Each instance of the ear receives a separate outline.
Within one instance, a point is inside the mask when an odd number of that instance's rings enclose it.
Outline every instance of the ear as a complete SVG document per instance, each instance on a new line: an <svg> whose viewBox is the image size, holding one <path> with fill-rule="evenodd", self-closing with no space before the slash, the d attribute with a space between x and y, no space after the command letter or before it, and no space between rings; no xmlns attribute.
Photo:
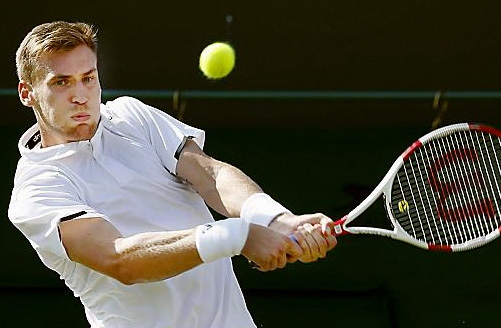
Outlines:
<svg viewBox="0 0 501 328"><path fill-rule="evenodd" d="M34 103L34 99L33 90L32 86L25 81L21 80L18 85L18 93L20 100L23 105L28 107L32 107Z"/></svg>

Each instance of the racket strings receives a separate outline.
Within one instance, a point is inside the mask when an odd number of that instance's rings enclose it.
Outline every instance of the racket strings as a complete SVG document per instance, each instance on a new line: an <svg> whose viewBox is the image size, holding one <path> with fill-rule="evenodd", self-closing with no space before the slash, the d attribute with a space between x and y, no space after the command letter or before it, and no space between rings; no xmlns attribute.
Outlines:
<svg viewBox="0 0 501 328"><path fill-rule="evenodd" d="M467 239L476 238L487 234L498 226L498 222L492 219L495 214L493 207L492 200L495 196L492 176L489 172L494 172L487 164L492 161L491 153L493 153L492 143L486 143L485 134L474 133L470 133L460 138L456 138L456 143L461 143L469 142L478 145L473 154L477 157L472 156L470 161L464 161L460 162L466 169L462 172L470 179L465 179L457 180L464 184L460 187L465 191L475 191L471 192L455 193L456 199L461 196L465 200L461 206L462 213L456 210L456 219L461 221L460 232ZM473 227L473 229L465 230L465 227L469 228ZM479 187L473 189L472 185ZM468 220L460 220L467 217ZM466 186L465 182L470 184ZM465 234L469 231L469 235Z"/></svg>
<svg viewBox="0 0 501 328"><path fill-rule="evenodd" d="M468 239L473 239L470 229L461 218L466 217L471 217L473 214L470 206L464 206L464 204L471 204L468 193L459 193L458 190L467 190L471 188L471 183L470 179L464 179L463 176L469 177L463 167L456 165L449 165L452 161L451 158L466 158L470 160L474 157L470 151L466 151L461 145L455 146L452 144L453 140L441 139L440 148L435 145L434 150L438 157L441 169L437 172L442 174L441 178L439 173L437 179L442 182L433 181L435 189L440 193L437 206L438 215L440 219L459 223L451 226L449 230L454 238L454 245L466 241L460 237L464 236ZM452 205L446 203L448 199L452 201ZM468 161L460 161L457 163L468 163Z"/></svg>
<svg viewBox="0 0 501 328"><path fill-rule="evenodd" d="M494 215L494 211L491 202L484 201L490 199L490 195L494 194L492 191L494 191L491 177L487 174L483 174L480 176L479 183L485 188L481 188L479 192L477 192L477 198L481 201L474 203L478 205L476 210L480 213L479 218L483 219L484 223L483 227L487 228L491 231L496 227L495 222L489 219ZM491 161L490 155L490 151L480 156L477 167L479 168L481 173L488 172L489 168L486 164ZM474 142L481 143L481 140L478 139L478 133L473 140ZM486 148L489 148L489 144L485 143L485 138L483 142ZM491 194L487 191L491 189ZM478 149L481 153L482 148ZM486 158L489 160L486 162ZM490 168L492 171L492 166Z"/></svg>
<svg viewBox="0 0 501 328"><path fill-rule="evenodd" d="M441 183L440 186L446 185L447 191L437 190L443 194L439 201L439 205L442 209L439 213L441 219L447 219L458 224L451 225L454 232L456 243L462 243L486 234L494 228L492 224L493 220L487 220L492 217L493 211L489 209L489 203L485 201L485 177L478 173L487 172L485 166L479 170L475 167L486 163L479 160L485 157L477 156L477 151L483 149L482 144L477 141L478 147L472 150L469 146L465 149L464 145L469 145L462 134L456 134L449 144L441 139L442 147L439 153L440 159L445 159L455 152L462 160L457 161L457 165L450 166L451 170L442 170L443 178L453 182ZM445 207L453 209L443 209ZM449 199L449 203L445 202Z"/></svg>
<svg viewBox="0 0 501 328"><path fill-rule="evenodd" d="M465 193L461 194L463 200L463 204L474 204L471 206L466 206L467 213L462 212L462 218L467 216L472 217L476 216L481 218L484 210L481 204L475 201L475 199L485 199L481 188L480 190L480 194L478 189L474 187L474 182L482 184L481 179L473 179L477 181L472 181L472 179L463 179L459 180L464 184L460 187L466 190L473 190L475 193ZM463 229L463 234L461 235L467 236L467 240L477 238L479 236L474 232L478 231L480 235L484 235L488 232L484 229L484 225L479 224L479 220L461 220ZM472 166L470 161L461 161L462 169L461 173L469 177L477 177L477 170ZM461 138L456 135L455 137L455 141L458 146L462 145L465 143ZM460 216L455 219L460 220ZM462 151L466 153L466 149ZM465 242L466 240L462 240L461 242Z"/></svg>
<svg viewBox="0 0 501 328"><path fill-rule="evenodd" d="M482 131L459 131L438 139L434 139L420 147L408 158L397 175L392 189L393 213L400 226L412 237L429 244L440 245L452 245L465 244L472 240L486 236L496 230L501 224L500 220L501 170L499 160L501 156L501 141L498 137Z"/></svg>
<svg viewBox="0 0 501 328"><path fill-rule="evenodd" d="M455 215L454 219L462 224L457 226L459 233L455 235L460 239L461 236L464 236L463 240L459 240L459 242L465 242L485 234L493 228L489 221L486 221L486 207L482 201L486 198L483 194L483 188L481 188L479 193L475 185L483 186L484 182L482 177L474 167L476 157L476 153L467 150L463 147L462 154L470 159L469 161L463 161L459 162L460 168L456 174L456 181L459 181L459 189L467 191L474 191L470 192L455 193L456 203L460 204L461 211L455 210ZM455 138L457 147L461 147L465 142L461 139ZM464 220L461 218L478 218L471 220ZM486 230L485 227L490 225L489 230ZM478 224L483 220L485 224Z"/></svg>

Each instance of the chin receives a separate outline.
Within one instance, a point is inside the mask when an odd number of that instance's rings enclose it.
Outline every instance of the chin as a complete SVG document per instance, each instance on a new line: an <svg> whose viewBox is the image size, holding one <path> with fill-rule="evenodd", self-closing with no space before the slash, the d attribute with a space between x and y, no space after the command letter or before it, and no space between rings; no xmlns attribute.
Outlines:
<svg viewBox="0 0 501 328"><path fill-rule="evenodd" d="M90 124L92 125L86 124L80 124L75 128L75 132L74 135L76 139L80 141L83 140L87 140L91 139L94 135L97 129L97 124Z"/></svg>

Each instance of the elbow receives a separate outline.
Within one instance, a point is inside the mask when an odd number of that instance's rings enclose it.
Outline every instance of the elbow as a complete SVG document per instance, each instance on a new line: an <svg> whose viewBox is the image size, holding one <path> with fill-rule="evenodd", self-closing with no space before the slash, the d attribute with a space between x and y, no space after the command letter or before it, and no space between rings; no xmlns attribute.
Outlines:
<svg viewBox="0 0 501 328"><path fill-rule="evenodd" d="M121 283L125 285L133 285L139 282L140 279L135 272L131 267L125 264L120 261L116 261L111 267L111 270L109 270L108 275Z"/></svg>
<svg viewBox="0 0 501 328"><path fill-rule="evenodd" d="M129 262L122 259L116 259L111 263L109 264L107 272L105 272L106 275L116 280L125 285L132 285L147 282L153 281L144 276L144 271Z"/></svg>
<svg viewBox="0 0 501 328"><path fill-rule="evenodd" d="M140 257L134 256L135 252L131 251L130 245L124 243L125 239L121 238L116 241L115 250L111 256L107 258L105 274L125 285L132 285L143 282L148 282L152 281L148 275L148 271L143 263L140 259Z"/></svg>
<svg viewBox="0 0 501 328"><path fill-rule="evenodd" d="M161 277L149 277L142 275L135 274L130 272L122 272L120 273L115 275L113 278L117 280L121 283L129 286L137 284L156 282L163 280L168 279L176 275Z"/></svg>
<svg viewBox="0 0 501 328"><path fill-rule="evenodd" d="M117 260L113 265L110 276L125 285L133 285L137 284L146 283L156 282L167 279L177 275L179 273L164 274L166 273L157 272L157 270L148 270L147 266L143 265L135 264L131 263L128 261L123 261Z"/></svg>
<svg viewBox="0 0 501 328"><path fill-rule="evenodd" d="M130 275L118 275L114 277L117 280L121 283L129 286L134 285L140 282L138 279L136 279Z"/></svg>

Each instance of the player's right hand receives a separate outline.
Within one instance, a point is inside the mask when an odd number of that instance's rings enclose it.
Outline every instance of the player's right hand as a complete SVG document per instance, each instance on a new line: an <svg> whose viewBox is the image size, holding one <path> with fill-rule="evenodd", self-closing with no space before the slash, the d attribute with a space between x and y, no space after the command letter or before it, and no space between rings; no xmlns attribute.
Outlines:
<svg viewBox="0 0 501 328"><path fill-rule="evenodd" d="M249 234L245 245L241 252L259 271L269 271L285 267L289 263L294 262L303 257L303 250L299 244L295 242L287 236L265 227L253 224L250 224Z"/></svg>

